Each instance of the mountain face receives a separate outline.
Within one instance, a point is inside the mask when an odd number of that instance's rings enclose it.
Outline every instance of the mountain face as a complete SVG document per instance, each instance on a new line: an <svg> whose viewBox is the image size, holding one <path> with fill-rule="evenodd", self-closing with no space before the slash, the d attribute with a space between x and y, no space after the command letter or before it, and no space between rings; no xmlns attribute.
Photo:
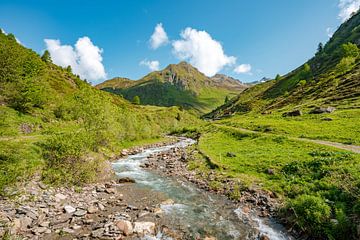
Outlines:
<svg viewBox="0 0 360 240"><path fill-rule="evenodd" d="M293 108L303 109L312 108L315 106L331 106L339 108L355 108L360 106L360 52L359 48L360 44L360 13L358 13L346 22L342 24L325 46L319 44L318 50L314 57L301 66L282 77L260 83L247 89L227 103L221 106L210 113L205 115L206 118L217 118L231 115L235 113L246 113L250 112L267 113L274 111L284 111Z"/></svg>
<svg viewBox="0 0 360 240"><path fill-rule="evenodd" d="M191 65L185 62L181 62L178 64L171 64L161 71L156 71L149 74L139 80L134 81L124 78L115 78L104 82L96 86L99 89L121 95L125 98L131 101L136 96L140 97L141 104L147 105L170 106L181 106L187 109L195 110L196 112L203 113L223 104L226 97L232 97L247 88L246 85L235 79L224 75L218 74L210 78L204 75Z"/></svg>

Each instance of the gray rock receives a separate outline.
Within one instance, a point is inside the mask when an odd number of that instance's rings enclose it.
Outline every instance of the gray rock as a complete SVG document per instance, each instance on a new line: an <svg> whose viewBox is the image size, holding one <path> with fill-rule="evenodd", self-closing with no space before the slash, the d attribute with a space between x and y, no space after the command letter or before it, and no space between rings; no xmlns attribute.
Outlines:
<svg viewBox="0 0 360 240"><path fill-rule="evenodd" d="M135 233L142 234L147 234L154 235L155 233L155 223L151 222L135 222L134 225L134 229L133 229Z"/></svg>
<svg viewBox="0 0 360 240"><path fill-rule="evenodd" d="M77 210L75 208L69 205L65 205L67 206L64 206L64 211L69 214L71 214L75 212Z"/></svg>
<svg viewBox="0 0 360 240"><path fill-rule="evenodd" d="M133 183L137 182L133 179L128 177L122 177L124 178L120 178L118 179L118 183L121 183L119 184L124 183Z"/></svg>
<svg viewBox="0 0 360 240"><path fill-rule="evenodd" d="M73 214L74 216L81 217L87 214L87 211L86 211L82 209L80 209L76 210Z"/></svg>
<svg viewBox="0 0 360 240"><path fill-rule="evenodd" d="M337 109L334 107L316 107L308 113L313 114L331 113L333 112Z"/></svg>
<svg viewBox="0 0 360 240"><path fill-rule="evenodd" d="M105 228L100 228L95 230L94 229L91 233L91 236L94 238L98 238L102 237L105 231Z"/></svg>
<svg viewBox="0 0 360 240"><path fill-rule="evenodd" d="M302 115L302 112L299 110L294 110L292 111L283 113L283 115L281 116L285 117L300 116Z"/></svg>

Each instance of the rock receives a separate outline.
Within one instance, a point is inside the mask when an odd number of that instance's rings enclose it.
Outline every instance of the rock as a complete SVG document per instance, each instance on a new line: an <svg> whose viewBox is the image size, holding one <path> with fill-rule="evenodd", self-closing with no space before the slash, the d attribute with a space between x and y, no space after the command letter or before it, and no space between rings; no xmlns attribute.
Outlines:
<svg viewBox="0 0 360 240"><path fill-rule="evenodd" d="M121 152L122 157L123 156L127 156L129 153L130 152L126 149L123 149Z"/></svg>
<svg viewBox="0 0 360 240"><path fill-rule="evenodd" d="M267 169L266 172L268 175L274 175L275 173L276 172L272 169Z"/></svg>
<svg viewBox="0 0 360 240"><path fill-rule="evenodd" d="M270 239L267 235L263 234L262 234L259 239L260 240L270 240Z"/></svg>
<svg viewBox="0 0 360 240"><path fill-rule="evenodd" d="M15 234L19 232L21 229L21 220L19 219L15 219L12 221L12 225L10 231L11 234Z"/></svg>
<svg viewBox="0 0 360 240"><path fill-rule="evenodd" d="M316 107L308 113L313 114L331 113L333 112L337 109L334 107Z"/></svg>
<svg viewBox="0 0 360 240"><path fill-rule="evenodd" d="M69 214L71 214L75 212L77 210L75 208L69 205L65 205L67 206L64 206L64 211Z"/></svg>
<svg viewBox="0 0 360 240"><path fill-rule="evenodd" d="M133 232L133 228L131 222L126 220L120 220L116 222L115 223L115 224L119 230L123 233L124 233L125 236L131 235Z"/></svg>
<svg viewBox="0 0 360 240"><path fill-rule="evenodd" d="M35 235L39 235L46 232L48 229L45 227L36 227L32 229L32 231Z"/></svg>
<svg viewBox="0 0 360 240"><path fill-rule="evenodd" d="M39 223L39 226L42 227L49 227L50 226L50 222L48 221L43 222Z"/></svg>
<svg viewBox="0 0 360 240"><path fill-rule="evenodd" d="M74 216L81 217L87 214L87 211L86 211L82 209L79 209L73 213Z"/></svg>
<svg viewBox="0 0 360 240"><path fill-rule="evenodd" d="M211 236L207 236L203 239L206 240L216 240L216 238Z"/></svg>
<svg viewBox="0 0 360 240"><path fill-rule="evenodd" d="M282 117L283 116L284 117L297 116L301 116L302 114L303 113L299 110L294 110L292 111L283 113Z"/></svg>
<svg viewBox="0 0 360 240"><path fill-rule="evenodd" d="M98 203L98 206L101 211L104 211L105 209L104 205L100 203Z"/></svg>
<svg viewBox="0 0 360 240"><path fill-rule="evenodd" d="M115 194L116 193L116 189L114 188L107 188L105 191L106 193L111 194Z"/></svg>
<svg viewBox="0 0 360 240"><path fill-rule="evenodd" d="M105 230L105 228L101 228L94 230L91 232L91 236L94 238L101 238Z"/></svg>
<svg viewBox="0 0 360 240"><path fill-rule="evenodd" d="M232 157L230 158L236 157L236 154L232 152L227 152L226 155L228 157Z"/></svg>
<svg viewBox="0 0 360 240"><path fill-rule="evenodd" d="M174 204L174 200L170 199L168 199L164 201L160 204L165 205L173 205Z"/></svg>
<svg viewBox="0 0 360 240"><path fill-rule="evenodd" d="M91 214L96 213L98 210L98 208L94 206L90 206L87 210L88 213Z"/></svg>
<svg viewBox="0 0 360 240"><path fill-rule="evenodd" d="M66 233L71 234L75 232L74 230L69 228L70 227L66 227L62 229L62 232Z"/></svg>
<svg viewBox="0 0 360 240"><path fill-rule="evenodd" d="M55 194L55 200L58 202L65 200L67 197L66 195L60 193L56 193L58 194Z"/></svg>
<svg viewBox="0 0 360 240"><path fill-rule="evenodd" d="M25 216L27 217L23 217L19 219L20 221L20 230L22 231L26 231L31 225L33 221L33 219L29 217Z"/></svg>
<svg viewBox="0 0 360 240"><path fill-rule="evenodd" d="M25 134L29 134L33 131L32 129L32 125L26 123L22 123L20 126L20 131Z"/></svg>
<svg viewBox="0 0 360 240"><path fill-rule="evenodd" d="M153 211L153 212L155 215L159 215L163 214L163 210L160 208L155 208Z"/></svg>
<svg viewBox="0 0 360 240"><path fill-rule="evenodd" d="M155 223L151 222L135 222L134 225L134 232L140 234L149 234L154 235L155 233Z"/></svg>
<svg viewBox="0 0 360 240"><path fill-rule="evenodd" d="M44 183L40 182L39 181L38 186L43 190L45 190L47 187Z"/></svg>
<svg viewBox="0 0 360 240"><path fill-rule="evenodd" d="M320 120L327 121L333 121L333 119L328 117L324 118L323 118Z"/></svg>
<svg viewBox="0 0 360 240"><path fill-rule="evenodd" d="M75 226L74 224L71 228L75 230L78 230L82 228L80 225L75 224Z"/></svg>
<svg viewBox="0 0 360 240"><path fill-rule="evenodd" d="M121 183L119 184L124 183L133 183L137 182L133 179L128 177L122 177L124 178L120 178L118 179L118 183Z"/></svg>

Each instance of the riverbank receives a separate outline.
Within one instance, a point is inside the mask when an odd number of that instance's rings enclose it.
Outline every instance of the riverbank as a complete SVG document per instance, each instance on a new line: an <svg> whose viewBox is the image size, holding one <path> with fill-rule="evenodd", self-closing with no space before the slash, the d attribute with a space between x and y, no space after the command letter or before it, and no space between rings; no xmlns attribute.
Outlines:
<svg viewBox="0 0 360 240"><path fill-rule="evenodd" d="M39 179L35 179L19 190L19 194L9 199L2 199L0 205L0 233L6 240L16 236L28 239L138 239L146 236L150 239L164 239L165 236L174 239L190 239L187 224L197 220L184 217L176 210L181 210L186 205L168 198L169 194L143 187L141 182L135 184L133 179L119 176L115 179L100 183L89 184L80 188L55 188L44 185ZM195 198L205 197L204 202L194 203L197 208L201 209L201 205L215 198L207 184L201 184L201 180L195 176L191 177L186 165L187 151L181 145L167 148L170 142L158 143L129 149L120 152L124 159L133 163L135 159L142 158L147 160L137 164L152 171L157 171L172 177L179 176L183 172L184 181L180 181L179 186L186 184L191 191L179 195L185 195L194 191L198 192ZM230 202L220 198L210 208L218 207L217 212L221 212L226 204L226 219L232 218L240 224L239 232L246 232L246 228L254 228L250 231L252 237L241 237L233 232L233 239L270 239L262 229L255 228L264 223L262 219L253 218L254 209L258 207L236 202ZM229 226L222 226L220 230L225 230L230 226L232 222L225 222L216 214L214 220L208 219L209 223L216 221L224 222ZM195 234L196 239L218 239L209 234ZM267 214L263 216L266 220L271 214L272 205L268 203L264 205ZM199 187L210 192L207 195L204 191L191 187L193 182ZM114 163L115 172L117 163L126 164L126 160L120 160ZM261 202L272 201L259 196L255 201L260 203L259 199L263 198ZM176 217L183 217L184 225L179 224ZM146 155L145 152L150 153L152 149L158 149L157 153ZM167 215L175 214L174 220ZM250 198L243 201L251 203ZM139 169L135 168L135 172L139 174ZM172 138L172 144L177 139ZM215 233L220 229L214 229Z"/></svg>

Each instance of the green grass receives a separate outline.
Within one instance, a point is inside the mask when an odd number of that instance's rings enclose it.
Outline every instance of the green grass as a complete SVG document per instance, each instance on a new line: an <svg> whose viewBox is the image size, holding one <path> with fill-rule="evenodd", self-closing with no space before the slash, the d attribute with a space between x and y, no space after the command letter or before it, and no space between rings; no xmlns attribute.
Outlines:
<svg viewBox="0 0 360 240"><path fill-rule="evenodd" d="M217 123L228 126L243 128L256 131L295 137L302 138L317 139L356 145L360 145L360 127L359 123L360 109L351 109L347 110L338 110L331 114L304 114L303 116L295 117L282 117L281 113L277 113L266 115L253 114L237 115L229 119L217 121ZM334 119L331 121L325 121L324 118L329 118Z"/></svg>
<svg viewBox="0 0 360 240"><path fill-rule="evenodd" d="M199 140L198 148L213 164L218 166L215 170L219 176L227 176L238 180L242 184L238 189L233 191L233 197L240 197L239 191L244 188L251 187L259 188L275 192L287 203L283 209L285 218L297 227L313 236L328 238L343 239L343 236L356 236L351 221L355 219L360 220L360 213L355 206L360 206L360 155L313 143L294 140L285 136L267 135L269 134L243 132L231 127L210 125L202 134ZM310 221L316 214L307 216L303 214L296 216L295 210L301 212L306 204L314 204L314 209L319 212L331 210L328 216L323 218L318 228L313 228ZM192 169L198 169L203 172L210 171L209 163L199 158L191 162L189 166ZM340 223L337 227L331 223L330 219L337 219L342 225L339 231ZM234 153L235 157L228 157L229 152ZM272 170L275 174L267 174L268 169ZM210 183L218 188L218 182ZM338 215L341 210L342 214Z"/></svg>

